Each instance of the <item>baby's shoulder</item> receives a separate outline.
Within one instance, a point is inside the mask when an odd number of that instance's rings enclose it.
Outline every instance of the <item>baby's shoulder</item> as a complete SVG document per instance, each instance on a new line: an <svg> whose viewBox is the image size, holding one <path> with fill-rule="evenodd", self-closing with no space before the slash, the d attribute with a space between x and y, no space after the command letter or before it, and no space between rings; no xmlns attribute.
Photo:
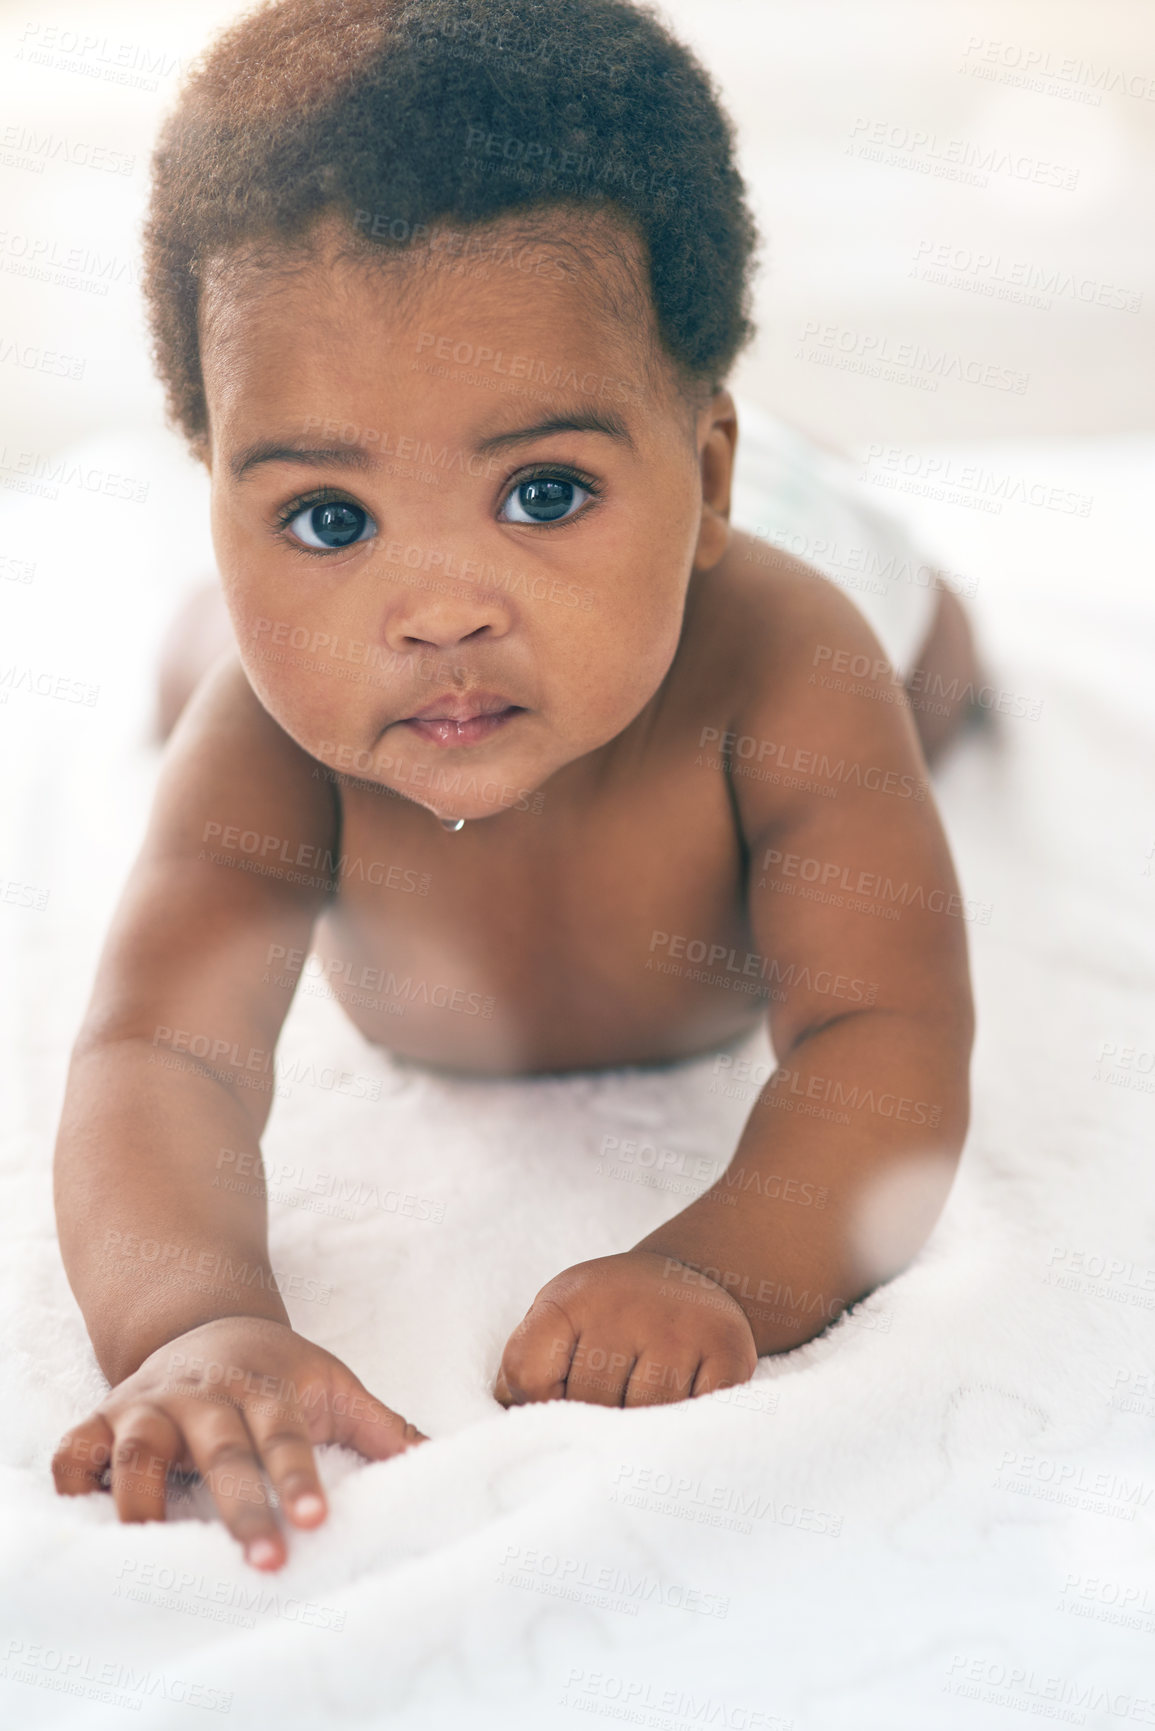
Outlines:
<svg viewBox="0 0 1155 1731"><path fill-rule="evenodd" d="M729 779L743 833L749 841L794 823L808 823L813 836L826 823L847 821L856 789L895 786L925 797L925 774L904 689L864 615L837 585L809 565L737 530L724 557L696 588L686 622L696 643L696 662L685 682L697 746L712 751ZM826 669L840 650L871 668L869 680L831 680ZM867 803L866 818L875 822L881 811L872 794Z"/></svg>
<svg viewBox="0 0 1155 1731"><path fill-rule="evenodd" d="M693 619L689 621L703 657L720 677L700 680L699 690L725 690L728 694L731 730L740 724L774 725L815 707L814 689L823 685L818 673L839 649L866 655L884 678L887 666L883 650L862 612L831 579L792 555L747 532L734 529L726 554L708 574L695 599Z"/></svg>

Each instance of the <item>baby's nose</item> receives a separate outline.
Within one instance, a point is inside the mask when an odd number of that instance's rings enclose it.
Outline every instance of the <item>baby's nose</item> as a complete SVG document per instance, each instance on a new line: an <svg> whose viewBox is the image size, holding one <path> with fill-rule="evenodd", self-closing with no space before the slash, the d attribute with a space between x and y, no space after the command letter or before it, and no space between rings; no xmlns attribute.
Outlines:
<svg viewBox="0 0 1155 1731"><path fill-rule="evenodd" d="M480 642L505 635L510 626L510 599L482 580L484 574L475 567L466 575L460 562L447 553L438 570L388 569L384 579L388 589L382 635L389 648L401 654L428 647L447 652L468 641Z"/></svg>

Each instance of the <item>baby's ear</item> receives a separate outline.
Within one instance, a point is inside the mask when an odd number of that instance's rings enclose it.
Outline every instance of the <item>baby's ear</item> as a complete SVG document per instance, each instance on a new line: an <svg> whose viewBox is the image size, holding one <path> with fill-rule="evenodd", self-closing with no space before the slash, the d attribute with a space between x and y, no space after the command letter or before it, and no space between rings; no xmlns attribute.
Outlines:
<svg viewBox="0 0 1155 1731"><path fill-rule="evenodd" d="M731 530L728 518L728 500L726 512L720 513L704 501L698 540L693 561L693 569L697 571L709 570L721 560L730 542Z"/></svg>
<svg viewBox="0 0 1155 1731"><path fill-rule="evenodd" d="M705 439L700 451L703 504L702 520L694 562L695 569L707 570L723 556L729 542L730 526L731 490L738 430L736 409L730 391L723 389L716 394L703 416Z"/></svg>

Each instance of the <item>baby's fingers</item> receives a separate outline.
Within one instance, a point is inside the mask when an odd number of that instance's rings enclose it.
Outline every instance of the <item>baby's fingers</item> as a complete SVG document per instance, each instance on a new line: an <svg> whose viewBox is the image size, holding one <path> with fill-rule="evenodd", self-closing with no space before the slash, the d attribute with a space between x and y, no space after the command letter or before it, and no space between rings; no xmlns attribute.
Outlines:
<svg viewBox="0 0 1155 1731"><path fill-rule="evenodd" d="M700 1356L696 1347L688 1342L684 1345L668 1342L656 1349L652 1347L639 1354L630 1374L623 1403L628 1408L678 1402L689 1399L694 1385Z"/></svg>
<svg viewBox="0 0 1155 1731"><path fill-rule="evenodd" d="M55 1489L60 1495L80 1495L106 1488L106 1474L111 1458L113 1433L103 1414L95 1413L67 1433L58 1446L51 1463Z"/></svg>
<svg viewBox="0 0 1155 1731"><path fill-rule="evenodd" d="M342 1366L343 1374L326 1396L329 1414L323 1437L352 1448L371 1461L385 1460L429 1439L414 1426L393 1410L374 1398L354 1375Z"/></svg>
<svg viewBox="0 0 1155 1731"><path fill-rule="evenodd" d="M695 1376L692 1393L695 1397L748 1382L753 1375L759 1358L752 1336L748 1342L734 1343L712 1350L704 1356Z"/></svg>
<svg viewBox="0 0 1155 1731"><path fill-rule="evenodd" d="M495 1398L504 1406L566 1398L567 1382L576 1342L574 1327L554 1303L535 1301L526 1317L507 1341L495 1386Z"/></svg>
<svg viewBox="0 0 1155 1731"><path fill-rule="evenodd" d="M252 1439L239 1410L231 1405L214 1406L194 1399L181 1408L183 1427L192 1461L210 1491L227 1529L243 1548L247 1562L264 1570L279 1568L287 1557L286 1545L273 1514Z"/></svg>
<svg viewBox="0 0 1155 1731"><path fill-rule="evenodd" d="M327 1507L304 1417L255 1400L247 1404L244 1410L250 1432L268 1477L290 1519L297 1525L313 1528L325 1518Z"/></svg>
<svg viewBox="0 0 1155 1731"><path fill-rule="evenodd" d="M123 1523L165 1519L165 1493L168 1470L184 1456L184 1445L179 1428L167 1411L151 1403L138 1402L116 1411L109 1419L114 1435L111 1463L111 1489L119 1517Z"/></svg>

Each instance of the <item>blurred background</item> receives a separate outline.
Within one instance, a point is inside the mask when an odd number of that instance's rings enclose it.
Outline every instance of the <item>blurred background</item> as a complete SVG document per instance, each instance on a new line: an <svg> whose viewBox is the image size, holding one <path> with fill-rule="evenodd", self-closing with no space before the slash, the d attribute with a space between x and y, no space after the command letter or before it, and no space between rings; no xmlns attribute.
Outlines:
<svg viewBox="0 0 1155 1731"><path fill-rule="evenodd" d="M1155 176L1155 8L1140 0L709 0L667 0L660 10L712 69L739 133L741 160L766 243L758 289L759 336L732 383L826 442L851 449L879 439L903 443L1129 433L1150 428L1155 272L1150 190ZM148 367L138 297L138 239L151 141L187 65L220 27L248 9L229 0L87 0L2 0L0 21L0 462L11 472L15 451L51 452L101 428L161 420L160 394Z"/></svg>

